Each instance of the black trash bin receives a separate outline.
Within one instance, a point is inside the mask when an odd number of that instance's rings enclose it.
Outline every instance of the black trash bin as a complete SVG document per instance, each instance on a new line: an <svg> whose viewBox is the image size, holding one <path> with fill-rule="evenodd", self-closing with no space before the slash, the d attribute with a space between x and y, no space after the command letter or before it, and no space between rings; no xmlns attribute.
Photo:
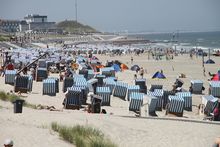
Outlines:
<svg viewBox="0 0 220 147"><path fill-rule="evenodd" d="M92 113L100 113L101 111L101 107L102 97L101 97L97 95L91 95L91 97L92 105L91 103Z"/></svg>
<svg viewBox="0 0 220 147"><path fill-rule="evenodd" d="M25 100L16 100L13 102L14 106L14 113L22 113L22 109L24 101Z"/></svg>

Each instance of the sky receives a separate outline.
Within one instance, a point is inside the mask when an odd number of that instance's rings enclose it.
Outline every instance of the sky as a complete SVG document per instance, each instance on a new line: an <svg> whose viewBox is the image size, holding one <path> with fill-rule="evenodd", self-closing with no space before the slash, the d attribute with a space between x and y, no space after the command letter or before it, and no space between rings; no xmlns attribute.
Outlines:
<svg viewBox="0 0 220 147"><path fill-rule="evenodd" d="M184 31L220 31L220 0L77 0L78 7L77 11L78 21L91 26L100 31L107 32L163 32ZM53 21L58 22L64 20L75 20L75 0L0 0L0 19L23 19L26 14L33 14L48 15L48 21Z"/></svg>

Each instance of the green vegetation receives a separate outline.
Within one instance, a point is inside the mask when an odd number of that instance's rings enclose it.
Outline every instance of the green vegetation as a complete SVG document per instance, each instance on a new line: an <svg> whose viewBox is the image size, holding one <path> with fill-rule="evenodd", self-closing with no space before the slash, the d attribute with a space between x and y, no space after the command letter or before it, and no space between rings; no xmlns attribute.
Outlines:
<svg viewBox="0 0 220 147"><path fill-rule="evenodd" d="M4 101L8 101L12 102L18 99L21 99L19 97L13 94L8 94L3 91L0 91L0 99Z"/></svg>
<svg viewBox="0 0 220 147"><path fill-rule="evenodd" d="M0 100L5 101L14 102L16 100L23 100L17 96L18 95L6 93L4 91L0 91ZM37 106L26 102L25 101L23 105L26 107L34 109L37 109Z"/></svg>
<svg viewBox="0 0 220 147"><path fill-rule="evenodd" d="M116 147L116 145L110 141L111 140L105 138L103 133L100 131L90 127L86 127L78 125L77 126L69 127L59 125L55 122L54 121L51 125L52 129L57 132L58 132L61 137L65 140L77 146L75 147Z"/></svg>
<svg viewBox="0 0 220 147"><path fill-rule="evenodd" d="M57 24L57 27L62 29L67 32L74 33L79 33L81 34L84 33L82 34L87 33L97 33L98 31L91 27L87 25L84 25L78 22L74 21L66 21L68 20L60 22Z"/></svg>
<svg viewBox="0 0 220 147"><path fill-rule="evenodd" d="M10 40L10 36L6 35L1 35L0 33L0 43L2 41L6 41Z"/></svg>

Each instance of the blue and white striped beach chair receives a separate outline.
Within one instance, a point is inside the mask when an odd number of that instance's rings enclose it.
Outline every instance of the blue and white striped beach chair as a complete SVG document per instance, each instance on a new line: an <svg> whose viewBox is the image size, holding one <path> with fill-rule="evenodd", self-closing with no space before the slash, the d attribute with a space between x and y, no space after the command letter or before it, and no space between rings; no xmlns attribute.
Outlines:
<svg viewBox="0 0 220 147"><path fill-rule="evenodd" d="M23 93L27 93L28 91L28 87L29 77L27 76L19 76L19 75L15 77L14 91L16 92L20 92L19 91Z"/></svg>
<svg viewBox="0 0 220 147"><path fill-rule="evenodd" d="M154 93L153 91L155 97L159 98L158 99L157 106L157 110L162 111L163 103L163 89L154 89Z"/></svg>
<svg viewBox="0 0 220 147"><path fill-rule="evenodd" d="M36 81L41 81L47 78L48 76L47 68L37 68L36 77Z"/></svg>
<svg viewBox="0 0 220 147"><path fill-rule="evenodd" d="M5 73L5 84L7 84L14 85L16 73L16 70L6 70Z"/></svg>
<svg viewBox="0 0 220 147"><path fill-rule="evenodd" d="M96 92L96 94L102 97L102 101L101 105L104 106L110 106L111 99L110 88L108 87L97 87Z"/></svg>
<svg viewBox="0 0 220 147"><path fill-rule="evenodd" d="M126 98L128 84L126 83L120 82L116 82L116 84L113 95L114 96L121 98L124 100L125 100L125 96Z"/></svg>
<svg viewBox="0 0 220 147"><path fill-rule="evenodd" d="M76 78L85 78L84 75L80 74L73 74L74 81Z"/></svg>
<svg viewBox="0 0 220 147"><path fill-rule="evenodd" d="M94 70L88 70L88 80L89 80L93 78L94 78L95 75Z"/></svg>
<svg viewBox="0 0 220 147"><path fill-rule="evenodd" d="M81 88L79 87L71 87L67 88L67 91L65 95L64 103L64 107L67 109L77 109L79 110L81 106L81 102L80 98L81 100L81 94L82 96L81 92Z"/></svg>
<svg viewBox="0 0 220 147"><path fill-rule="evenodd" d="M56 83L55 82L56 86L56 93L59 93L59 79L55 77L48 77L48 79L54 79Z"/></svg>
<svg viewBox="0 0 220 147"><path fill-rule="evenodd" d="M189 92L179 92L175 94L179 97L182 97L184 100L184 110L192 111L192 94Z"/></svg>
<svg viewBox="0 0 220 147"><path fill-rule="evenodd" d="M153 96L145 95L147 99L148 109L149 110L147 110L149 115L152 116L156 116L156 110L157 106L158 98L157 98Z"/></svg>
<svg viewBox="0 0 220 147"><path fill-rule="evenodd" d="M65 77L63 81L63 92L65 93L66 92L68 87L72 87L74 83L74 81L73 77Z"/></svg>
<svg viewBox="0 0 220 147"><path fill-rule="evenodd" d="M87 98L88 94L88 90L87 86L86 86L82 84L80 85L73 85L72 88L76 87L74 88L80 88L81 90L81 95L80 100L82 105L86 105Z"/></svg>
<svg viewBox="0 0 220 147"><path fill-rule="evenodd" d="M202 93L203 83L201 80L191 80L192 92L193 93L197 94L201 94Z"/></svg>
<svg viewBox="0 0 220 147"><path fill-rule="evenodd" d="M169 101L169 102L167 110L168 113L176 114L178 116L183 116L184 103L184 99L182 97L174 96L170 96L168 97Z"/></svg>
<svg viewBox="0 0 220 147"><path fill-rule="evenodd" d="M140 92L145 93L146 95L147 92L146 79L144 78L140 79L136 79L135 81L135 85L139 85L140 87Z"/></svg>
<svg viewBox="0 0 220 147"><path fill-rule="evenodd" d="M152 92L155 90L153 89L163 89L163 85L154 85L152 84L150 89L148 90Z"/></svg>
<svg viewBox="0 0 220 147"><path fill-rule="evenodd" d="M127 100L130 101L130 94L133 92L138 92L136 93L140 92L140 86L138 85L129 85L128 87Z"/></svg>
<svg viewBox="0 0 220 147"><path fill-rule="evenodd" d="M209 96L202 96L202 104L206 107L204 108L204 112L206 115L210 115L211 112L212 114L214 110L217 106L218 108L218 98L215 97L211 95L207 95Z"/></svg>
<svg viewBox="0 0 220 147"><path fill-rule="evenodd" d="M56 96L56 83L55 79L47 79L43 80L43 95Z"/></svg>
<svg viewBox="0 0 220 147"><path fill-rule="evenodd" d="M112 95L116 85L116 82L114 80L110 79L106 79L105 82L105 86L109 87L110 89L111 95Z"/></svg>
<svg viewBox="0 0 220 147"><path fill-rule="evenodd" d="M129 112L130 111L139 112L141 107L143 104L144 93L142 93L132 92L130 95Z"/></svg>
<svg viewBox="0 0 220 147"><path fill-rule="evenodd" d="M105 85L106 81L113 81L117 82L117 78L115 77L108 77L103 80L103 81Z"/></svg>
<svg viewBox="0 0 220 147"><path fill-rule="evenodd" d="M38 67L41 68L47 68L47 64L45 59L39 59L38 62Z"/></svg>
<svg viewBox="0 0 220 147"><path fill-rule="evenodd" d="M174 96L175 95L175 91L171 91L165 90L163 92L163 107L165 110L167 103L168 105L168 99L169 95L173 95Z"/></svg>
<svg viewBox="0 0 220 147"><path fill-rule="evenodd" d="M209 94L215 97L220 97L220 81L212 81L208 84L210 84L209 90Z"/></svg>

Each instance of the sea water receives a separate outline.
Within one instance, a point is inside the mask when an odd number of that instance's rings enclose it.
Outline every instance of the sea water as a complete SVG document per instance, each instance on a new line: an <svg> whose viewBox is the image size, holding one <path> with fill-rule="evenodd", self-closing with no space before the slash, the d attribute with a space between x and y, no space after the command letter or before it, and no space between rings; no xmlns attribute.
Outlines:
<svg viewBox="0 0 220 147"><path fill-rule="evenodd" d="M175 33L159 33L149 34L133 35L129 35L132 37L136 37L146 39L157 43L153 43L142 45L146 47L144 48L159 47L164 48L168 47L172 47L172 48L176 47L178 49L190 49L194 48L206 50L209 49L220 49L220 31L217 31L213 32L180 32L173 34ZM174 41L176 42L171 42Z"/></svg>

